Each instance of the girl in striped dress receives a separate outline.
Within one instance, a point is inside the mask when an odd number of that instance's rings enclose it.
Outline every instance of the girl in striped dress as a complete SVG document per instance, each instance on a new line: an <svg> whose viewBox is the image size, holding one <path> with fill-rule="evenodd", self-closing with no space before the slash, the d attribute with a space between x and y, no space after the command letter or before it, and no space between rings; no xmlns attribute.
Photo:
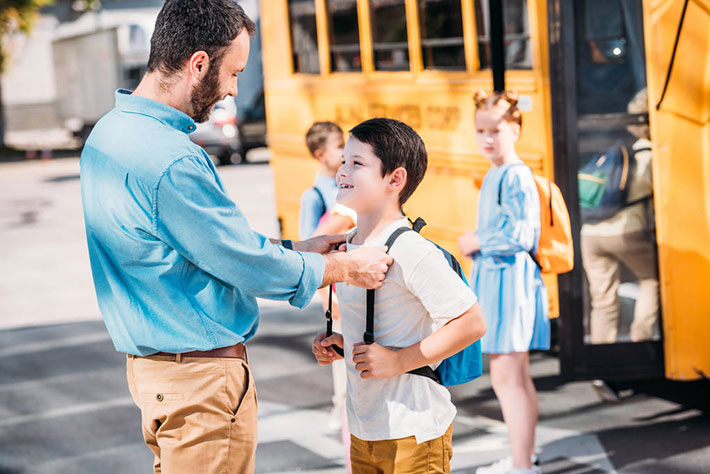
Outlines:
<svg viewBox="0 0 710 474"><path fill-rule="evenodd" d="M529 253L535 253L540 233L540 203L532 172L520 159L514 148L520 135L522 118L517 106L517 96L510 92L487 94L481 91L474 95L476 138L480 151L493 165L483 180L478 201L477 229L466 233L459 238L460 252L474 259L471 281L472 290L478 295L489 330L481 340L482 352L490 354L490 376L494 391L500 402L512 449L512 456L477 470L478 474L514 473L519 474L540 472L534 452L534 438L538 415L537 394L531 378L528 351L532 349L549 350L549 327L547 293L537 265Z"/></svg>

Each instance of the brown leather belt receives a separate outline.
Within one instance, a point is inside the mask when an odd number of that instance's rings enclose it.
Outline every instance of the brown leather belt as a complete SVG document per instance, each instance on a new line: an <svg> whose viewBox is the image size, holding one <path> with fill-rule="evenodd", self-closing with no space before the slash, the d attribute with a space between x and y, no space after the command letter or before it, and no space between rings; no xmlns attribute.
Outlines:
<svg viewBox="0 0 710 474"><path fill-rule="evenodd" d="M158 356L163 357L169 357L178 362L183 358L197 357L200 358L237 358L246 361L247 359L247 355L246 346L241 343L230 346L204 351L194 351L183 353L175 353L159 352L148 357Z"/></svg>

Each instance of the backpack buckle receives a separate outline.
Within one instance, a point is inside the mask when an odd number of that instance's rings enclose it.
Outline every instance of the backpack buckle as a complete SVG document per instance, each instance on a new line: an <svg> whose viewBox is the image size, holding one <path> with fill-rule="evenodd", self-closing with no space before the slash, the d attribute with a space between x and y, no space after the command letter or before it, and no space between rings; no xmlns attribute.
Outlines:
<svg viewBox="0 0 710 474"><path fill-rule="evenodd" d="M371 333L366 331L363 336L363 339L365 343L369 345L370 344L374 343L374 334Z"/></svg>

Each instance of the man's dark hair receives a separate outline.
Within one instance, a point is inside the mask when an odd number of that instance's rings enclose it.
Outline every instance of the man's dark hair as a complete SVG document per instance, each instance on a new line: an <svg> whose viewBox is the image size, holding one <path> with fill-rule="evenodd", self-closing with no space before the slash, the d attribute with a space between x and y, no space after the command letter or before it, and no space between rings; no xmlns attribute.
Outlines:
<svg viewBox="0 0 710 474"><path fill-rule="evenodd" d="M413 193L423 178L427 168L427 153L423 140L410 126L397 120L386 118L375 118L362 122L349 131L354 138L363 143L371 145L374 153L382 161L381 170L383 176L402 166L407 172L407 181L399 197L400 206L404 204Z"/></svg>
<svg viewBox="0 0 710 474"><path fill-rule="evenodd" d="M205 51L210 58L213 66L218 66L225 49L245 28L251 37L256 34L256 25L234 0L167 0L158 15L151 41L151 48L147 68L148 73L157 70L166 75L170 75L180 70L196 51Z"/></svg>

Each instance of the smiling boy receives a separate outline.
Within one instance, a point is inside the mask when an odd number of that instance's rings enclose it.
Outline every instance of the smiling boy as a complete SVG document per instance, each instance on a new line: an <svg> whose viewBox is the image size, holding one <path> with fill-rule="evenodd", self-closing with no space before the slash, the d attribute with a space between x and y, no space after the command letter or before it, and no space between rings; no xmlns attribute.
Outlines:
<svg viewBox="0 0 710 474"><path fill-rule="evenodd" d="M340 357L328 346L334 344L344 348L347 371L347 410L351 436L351 459L353 472L415 473L424 472L449 472L452 424L456 411L446 388L429 378L407 372L426 365L435 368L440 361L458 352L478 340L485 332L485 323L475 295L451 268L440 249L415 232L404 232L388 252L394 261L381 288L376 292L374 336L375 342L369 345L362 342L366 315L366 291L346 284L336 284L343 321L343 333L327 337L323 332L313 340L313 351L320 365L326 365ZM339 186L337 201L357 211L358 226L347 235L347 252L363 247L383 245L395 230L410 224L400 209L423 179L427 165L425 145L415 131L406 124L392 119L376 118L359 124L350 131L338 177Z"/></svg>

